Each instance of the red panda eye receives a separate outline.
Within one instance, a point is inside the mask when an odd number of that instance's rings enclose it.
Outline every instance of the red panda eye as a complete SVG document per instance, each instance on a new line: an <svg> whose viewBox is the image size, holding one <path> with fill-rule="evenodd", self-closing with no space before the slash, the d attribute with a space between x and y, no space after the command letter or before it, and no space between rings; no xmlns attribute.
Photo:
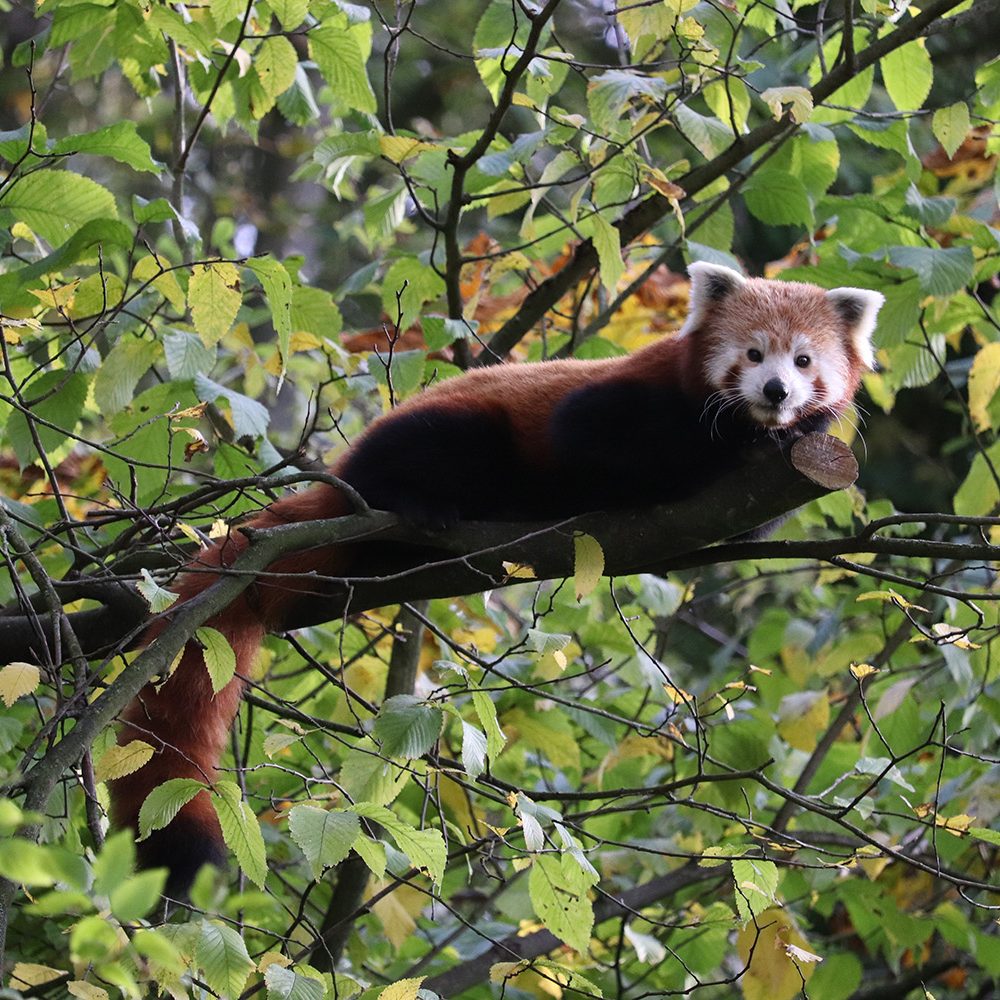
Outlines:
<svg viewBox="0 0 1000 1000"><path fill-rule="evenodd" d="M811 362L810 356L804 354L796 356L795 360L795 365L800 368L805 368L809 366Z"/></svg>
<svg viewBox="0 0 1000 1000"><path fill-rule="evenodd" d="M754 348L752 348L747 351L747 356L750 361L754 363L760 363L763 359L763 355L761 351Z"/></svg>

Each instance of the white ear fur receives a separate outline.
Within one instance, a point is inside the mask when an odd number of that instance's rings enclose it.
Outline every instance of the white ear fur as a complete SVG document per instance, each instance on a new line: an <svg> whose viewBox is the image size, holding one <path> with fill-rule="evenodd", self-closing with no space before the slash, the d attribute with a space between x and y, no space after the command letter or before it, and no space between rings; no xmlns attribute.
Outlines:
<svg viewBox="0 0 1000 1000"><path fill-rule="evenodd" d="M885 300L881 293L865 289L850 287L839 287L826 292L827 298L845 321L851 341L860 359L869 369L874 370L875 362L872 335L875 328L877 315Z"/></svg>
<svg viewBox="0 0 1000 1000"><path fill-rule="evenodd" d="M713 302L717 302L742 287L746 280L738 271L725 266L702 261L691 263L687 268L691 285L690 289L688 313L683 326L679 332L679 336L683 336L700 325L708 308Z"/></svg>

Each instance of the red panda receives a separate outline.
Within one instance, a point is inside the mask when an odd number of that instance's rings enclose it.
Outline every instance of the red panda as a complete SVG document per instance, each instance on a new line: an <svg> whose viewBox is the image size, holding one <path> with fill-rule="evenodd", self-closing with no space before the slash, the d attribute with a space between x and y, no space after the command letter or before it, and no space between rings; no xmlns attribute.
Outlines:
<svg viewBox="0 0 1000 1000"><path fill-rule="evenodd" d="M850 404L864 371L874 366L871 336L883 296L857 287L826 291L809 284L746 278L726 266L692 263L689 311L682 330L629 356L603 360L564 360L476 369L431 388L373 422L331 470L376 509L395 511L413 523L442 528L461 519L516 521L563 517L588 511L666 502L689 495L738 461L741 451L763 436L792 437L824 428ZM148 792L171 777L213 780L253 659L266 631L279 628L306 591L305 574L345 575L352 557L333 545L288 556L209 624L224 633L236 652L238 677L214 697L200 651L190 643L177 669L159 690L148 685L124 714L119 740L142 739L156 747L153 759L139 770L112 783L112 808L115 825L136 827L139 809ZM224 864L225 850L209 796L201 792L168 825L139 843L142 864L170 868L169 892L183 891L203 862ZM255 528L338 516L352 510L345 496L330 485L318 485L275 502L250 522ZM177 586L181 602L201 592L218 578L211 570L230 564L248 543L237 530L228 539L200 553ZM152 625L144 641L152 642L163 625Z"/></svg>

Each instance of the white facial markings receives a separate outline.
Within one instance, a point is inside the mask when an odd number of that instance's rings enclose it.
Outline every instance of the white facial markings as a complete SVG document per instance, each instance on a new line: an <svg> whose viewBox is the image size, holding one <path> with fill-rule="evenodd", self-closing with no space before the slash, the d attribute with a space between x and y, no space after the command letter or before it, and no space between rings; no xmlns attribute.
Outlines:
<svg viewBox="0 0 1000 1000"><path fill-rule="evenodd" d="M813 405L828 406L842 400L847 390L846 356L823 347L803 333L794 337L790 347L781 350L775 346L775 339L764 330L737 333L723 331L705 360L705 374L713 388L726 394L734 402L741 401L754 421L769 427L782 427L794 422L802 411Z"/></svg>

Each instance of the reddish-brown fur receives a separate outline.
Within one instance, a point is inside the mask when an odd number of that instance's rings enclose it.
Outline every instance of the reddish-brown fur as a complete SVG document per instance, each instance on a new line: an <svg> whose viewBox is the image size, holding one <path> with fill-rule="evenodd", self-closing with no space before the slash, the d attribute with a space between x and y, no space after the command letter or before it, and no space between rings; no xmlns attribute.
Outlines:
<svg viewBox="0 0 1000 1000"><path fill-rule="evenodd" d="M680 454L686 446L695 451L689 462L730 462L735 454L708 434L703 445L685 443L704 431L704 404L715 391L739 380L747 365L745 350L711 382L708 372L715 352L754 331L764 331L770 345L788 343L804 331L835 354L844 391L834 400L824 390L795 416L795 425L819 412L838 413L850 403L864 367L864 354L880 297L855 289L838 290L849 300L854 292L870 312L862 322L816 287L745 279L726 269L697 265L693 272L692 305L683 336L663 339L631 356L595 361L569 360L478 369L429 389L373 423L331 471L348 480L386 455L403 466L422 461L404 448L379 451L378 436L420 433L423 420L443 413L469 419L484 417L502 431L501 442L511 441L512 476L530 477L551 468L555 490L567 434L573 434L573 421L559 415L564 405L580 396L582 424L597 411L599 434L617 433L603 415L614 414L619 387L651 412L690 421L690 425L643 428L650 441L664 441ZM114 824L136 827L140 805L151 790L169 778L189 777L211 784L260 643L268 631L280 628L298 601L311 589L309 574L342 575L352 570L348 553L328 546L292 555L271 566L267 574L208 624L222 632L236 652L237 678L214 696L200 650L191 642L172 676L157 690L149 684L123 714L120 742L141 739L155 746L154 758L137 772L114 782L112 792ZM173 885L181 890L198 862L220 860L221 833L209 799L203 792L186 805L172 825L140 846L144 863L183 869ZM348 514L349 501L332 486L321 485L281 499L249 522L258 528ZM236 528L225 540L200 553L175 587L182 603L208 588L247 546L246 537ZM593 477L613 479L621 472L595 452ZM420 493L423 483L452 470L416 469L413 490ZM524 505L510 512L510 520L538 515ZM153 642L164 626L162 620L150 627L144 641ZM614 503L630 502L630 485L626 482ZM384 503L393 509L407 497L390 497ZM477 516L470 506L458 510L460 516ZM661 449L668 464L672 448ZM681 458L678 478L687 474ZM427 503L435 502L429 485Z"/></svg>

